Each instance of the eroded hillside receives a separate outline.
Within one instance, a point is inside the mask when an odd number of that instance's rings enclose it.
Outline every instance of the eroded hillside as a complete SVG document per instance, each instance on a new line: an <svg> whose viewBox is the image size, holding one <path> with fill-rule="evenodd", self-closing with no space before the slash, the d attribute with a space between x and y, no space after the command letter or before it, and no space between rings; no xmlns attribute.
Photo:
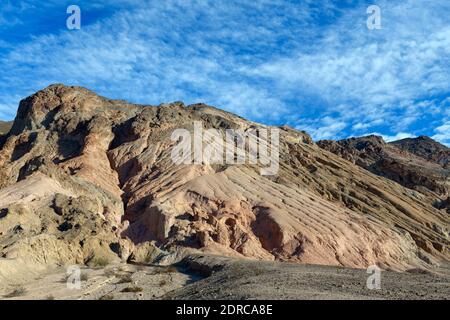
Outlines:
<svg viewBox="0 0 450 320"><path fill-rule="evenodd" d="M433 206L434 195L410 189L386 178L375 175L363 168L317 146L306 133L284 127L280 128L280 168L277 176L263 176L256 165L178 165L172 161L171 152L175 143L170 136L178 127L192 130L194 121L201 121L205 128L249 130L263 126L203 104L186 106L181 103L146 106L103 98L84 88L53 85L21 101L11 132L0 142L0 257L0 276L27 269L72 263L101 264L109 261L154 258L156 246L175 255L197 250L229 256L356 267L365 267L376 263L385 268L403 270L415 267L427 268L449 258L449 214Z"/></svg>

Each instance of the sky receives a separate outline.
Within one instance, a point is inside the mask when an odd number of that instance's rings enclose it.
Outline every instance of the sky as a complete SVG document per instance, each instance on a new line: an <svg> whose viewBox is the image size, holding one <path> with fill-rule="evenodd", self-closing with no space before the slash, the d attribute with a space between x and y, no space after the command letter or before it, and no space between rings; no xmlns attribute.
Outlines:
<svg viewBox="0 0 450 320"><path fill-rule="evenodd" d="M370 134L382 135L387 141L423 135L427 135L444 144L450 145L450 0L365 1L349 0L345 1L215 0L115 0L111 1L19 0L0 0L0 120L10 120L14 118L20 100L53 83L83 86L109 98L122 99L135 103L158 105L164 102L182 101L188 104L202 102L237 114L251 120L272 125L286 125L309 132L314 139L339 139ZM81 29L69 30L66 25L68 5L79 5L81 12ZM380 7L381 29L370 30L367 26L369 4Z"/></svg>

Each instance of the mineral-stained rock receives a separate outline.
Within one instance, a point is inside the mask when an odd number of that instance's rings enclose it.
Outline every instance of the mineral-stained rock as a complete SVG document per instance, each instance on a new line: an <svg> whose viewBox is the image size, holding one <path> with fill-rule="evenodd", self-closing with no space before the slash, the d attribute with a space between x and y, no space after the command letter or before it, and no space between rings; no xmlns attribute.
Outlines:
<svg viewBox="0 0 450 320"><path fill-rule="evenodd" d="M449 258L449 214L432 205L437 195L411 190L384 177L380 177L317 146L306 133L286 127L280 127L279 170L275 176L262 176L258 166L247 164L176 164L171 157L175 142L170 138L175 129L183 128L192 132L195 121L201 121L204 128L253 130L266 127L203 104L186 106L181 103L146 106L103 98L84 88L53 85L21 101L12 129L0 143L0 256L9 260L0 259L0 278L3 263L12 272L11 261L27 265L46 266L72 263L101 264L122 260L141 262L154 259L155 246L172 254L169 260L193 250L237 257L359 267L375 264L398 271L418 267L424 268ZM409 173L403 168L392 172L401 175ZM366 160L349 153L354 162ZM441 190L438 183L424 186ZM380 140L372 148L385 148ZM20 214L18 208L28 208Z"/></svg>

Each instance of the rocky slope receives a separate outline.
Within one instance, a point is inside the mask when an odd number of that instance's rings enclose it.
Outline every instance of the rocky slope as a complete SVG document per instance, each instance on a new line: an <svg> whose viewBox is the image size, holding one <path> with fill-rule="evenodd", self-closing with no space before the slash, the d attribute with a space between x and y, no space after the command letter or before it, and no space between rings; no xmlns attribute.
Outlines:
<svg viewBox="0 0 450 320"><path fill-rule="evenodd" d="M373 174L317 146L306 133L280 127L280 168L277 176L263 176L256 165L175 164L170 157L175 143L170 137L175 129L182 128L193 131L193 121L201 121L204 128L251 130L263 126L203 104L186 106L181 103L146 106L103 98L84 88L53 85L21 101L12 130L0 143L0 277L55 265L74 263L100 265L119 260L148 261L162 255L154 245L177 256L190 251L201 251L235 257L357 267L365 267L376 263L385 268L403 270L415 267L427 268L449 258L449 217L446 212L432 206L434 196L409 189L388 179Z"/></svg>
<svg viewBox="0 0 450 320"><path fill-rule="evenodd" d="M400 149L408 152L432 162L442 165L445 168L449 168L450 158L450 148L437 142L430 138L425 136L421 136L416 138L409 138L396 141L389 143Z"/></svg>
<svg viewBox="0 0 450 320"><path fill-rule="evenodd" d="M324 149L334 153L370 171L375 174L388 178L399 183L408 188L443 199L449 196L450 186L450 169L448 166L450 159L450 149L442 145L427 137L420 137L413 139L406 139L386 144L380 136L367 136L367 137L351 138L338 141L323 140L318 142L318 145Z"/></svg>

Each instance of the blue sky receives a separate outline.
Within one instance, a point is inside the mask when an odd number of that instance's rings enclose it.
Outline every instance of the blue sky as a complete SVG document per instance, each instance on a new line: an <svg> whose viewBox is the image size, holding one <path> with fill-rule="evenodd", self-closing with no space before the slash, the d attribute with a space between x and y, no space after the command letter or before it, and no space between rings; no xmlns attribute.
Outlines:
<svg viewBox="0 0 450 320"><path fill-rule="evenodd" d="M411 136L428 135L450 146L450 0L419 1L327 1L229 0L225 1L153 0L78 1L50 0L1 0L0 5L0 119L11 120L21 99L53 83L84 86L108 97L128 100L135 103L156 104L181 100L187 103L203 102L238 114L255 121L270 124L285 124L310 133L314 139L337 139L374 133L382 135L388 140ZM381 8L382 30L368 30L366 9L373 3ZM73 3L81 8L81 30L66 29L67 7Z"/></svg>

